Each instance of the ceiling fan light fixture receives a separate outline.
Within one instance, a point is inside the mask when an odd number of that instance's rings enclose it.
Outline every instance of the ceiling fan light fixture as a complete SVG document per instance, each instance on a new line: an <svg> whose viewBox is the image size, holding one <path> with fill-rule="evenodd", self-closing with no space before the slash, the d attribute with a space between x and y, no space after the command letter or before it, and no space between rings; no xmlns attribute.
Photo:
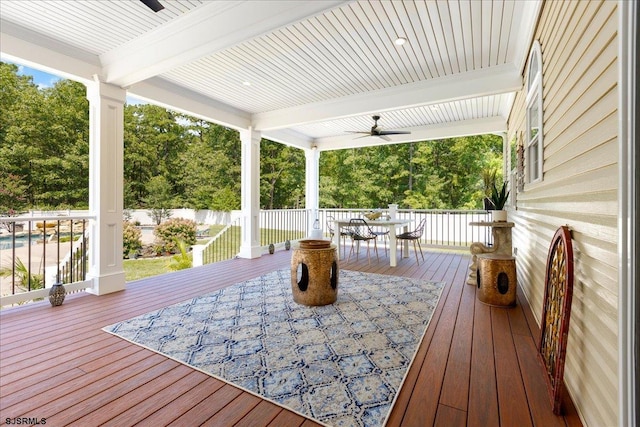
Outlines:
<svg viewBox="0 0 640 427"><path fill-rule="evenodd" d="M395 43L396 45L400 46L404 45L407 41L407 38L400 36L396 38Z"/></svg>

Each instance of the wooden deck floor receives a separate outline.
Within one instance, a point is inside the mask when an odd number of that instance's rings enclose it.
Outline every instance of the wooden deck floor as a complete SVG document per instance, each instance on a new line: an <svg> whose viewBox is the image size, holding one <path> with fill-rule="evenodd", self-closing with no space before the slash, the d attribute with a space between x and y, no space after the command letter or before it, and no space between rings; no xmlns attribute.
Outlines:
<svg viewBox="0 0 640 427"><path fill-rule="evenodd" d="M22 417L46 419L46 426L148 425L277 426L314 426L318 424L179 363L101 331L104 326L289 265L291 252L283 251L254 260L233 260L129 283L125 291L99 297L86 294L69 295L61 307L53 308L46 302L2 310L0 314L0 421ZM387 426L580 426L580 422L570 401L563 418L552 414L535 352L536 326L524 299L513 309L492 308L477 302L474 287L465 284L470 258L466 254L425 250L426 261L417 266L414 258L403 259L396 268L390 268L386 257L368 264L364 251L359 261L341 262L341 268L443 281L447 284Z"/></svg>

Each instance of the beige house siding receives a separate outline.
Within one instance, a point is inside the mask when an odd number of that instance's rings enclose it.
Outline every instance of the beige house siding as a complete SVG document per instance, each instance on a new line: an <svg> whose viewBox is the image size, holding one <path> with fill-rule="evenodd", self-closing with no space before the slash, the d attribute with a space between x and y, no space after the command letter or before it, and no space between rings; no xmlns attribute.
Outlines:
<svg viewBox="0 0 640 427"><path fill-rule="evenodd" d="M543 67L544 154L543 181L526 185L524 191L517 194L517 207L509 212L509 217L516 225L513 231L514 247L516 251L519 281L539 323L544 289L544 273L549 243L556 229L567 224L572 230L575 266L574 290L565 375L565 382L586 426L615 426L618 422L618 396L617 253L617 227L618 145L617 134L618 76L617 3L613 1L547 1L543 7L535 37L541 44ZM509 141L516 137L520 142L525 131L525 90L517 95L509 121Z"/></svg>

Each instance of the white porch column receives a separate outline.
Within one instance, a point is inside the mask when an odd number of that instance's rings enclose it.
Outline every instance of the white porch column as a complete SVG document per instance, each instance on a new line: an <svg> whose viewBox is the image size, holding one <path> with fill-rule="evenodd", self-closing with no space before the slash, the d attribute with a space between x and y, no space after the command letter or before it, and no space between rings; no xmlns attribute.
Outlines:
<svg viewBox="0 0 640 427"><path fill-rule="evenodd" d="M240 131L240 136L242 148L241 167L241 206L242 210L241 229L241 243L239 256L243 258L256 258L261 256L259 220L260 184L260 149L261 133L251 129Z"/></svg>
<svg viewBox="0 0 640 427"><path fill-rule="evenodd" d="M308 223L308 234L311 233L318 209L319 209L319 161L320 153L315 146L310 149L305 149L305 157L306 161L305 168L305 204L306 208L309 212ZM323 226L321 223L321 229Z"/></svg>
<svg viewBox="0 0 640 427"><path fill-rule="evenodd" d="M89 268L87 279L92 281L92 287L86 291L94 294L101 295L125 289L125 276L123 268L123 119L123 107L126 97L126 91L119 87L103 83L97 79L87 86L87 97L89 101L90 119L89 184L89 209L96 217L91 226Z"/></svg>

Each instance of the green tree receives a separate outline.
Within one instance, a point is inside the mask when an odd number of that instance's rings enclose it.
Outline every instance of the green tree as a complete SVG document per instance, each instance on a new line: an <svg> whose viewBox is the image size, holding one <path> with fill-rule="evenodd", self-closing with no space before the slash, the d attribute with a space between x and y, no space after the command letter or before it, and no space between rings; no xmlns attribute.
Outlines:
<svg viewBox="0 0 640 427"><path fill-rule="evenodd" d="M323 152L321 156L320 203L322 207L355 208L369 208L384 207L391 203L397 203L402 207L421 209L453 209L480 208L482 200L482 170L489 165L501 165L501 138L493 135L484 135L413 143L375 146L358 149L349 149Z"/></svg>
<svg viewBox="0 0 640 427"><path fill-rule="evenodd" d="M89 113L86 89L82 84L67 80L58 80L52 88L44 90L45 99L44 106L46 113L41 124L41 140L39 140L39 148L42 156L30 159L33 172L38 174L34 185L37 189L34 199L38 205L45 206L88 208L89 164Z"/></svg>
<svg viewBox="0 0 640 427"><path fill-rule="evenodd" d="M288 146L263 139L260 146L261 180L261 206L265 209L286 208L297 208L303 205L302 201L305 185L305 159L303 151Z"/></svg>
<svg viewBox="0 0 640 427"><path fill-rule="evenodd" d="M193 137L183 153L179 154L183 166L178 181L183 197L184 206L199 209L209 209L229 211L240 207L240 142L238 132L207 122L189 120L190 125L187 130Z"/></svg>
<svg viewBox="0 0 640 427"><path fill-rule="evenodd" d="M181 193L178 181L184 166L181 162L180 153L184 151L189 141L192 137L187 131L187 127L180 123L183 116L155 105L144 104L144 105L125 106L124 146L124 174L126 207L131 208L144 206L148 191L147 184L151 178L161 176L170 184L170 192L179 200Z"/></svg>
<svg viewBox="0 0 640 427"><path fill-rule="evenodd" d="M20 207L63 208L67 207L82 208L88 206L88 106L83 85L63 79L48 89L38 89L30 77L18 76L18 66L0 62L0 159L0 183L4 192L0 197L0 209L7 210L10 204ZM401 144L384 144L363 148L323 152L320 157L320 207L377 208L395 202L403 207L422 208L480 208L485 193L487 172L502 169L502 138L492 135L485 135ZM154 208L160 220L174 207L189 207L200 209L230 210L240 208L241 162L241 144L237 131L156 106L146 105L125 105L124 112L124 208ZM303 151L264 139L261 143L261 172L260 203L263 208L304 207L305 157ZM504 182L498 173L496 183Z"/></svg>
<svg viewBox="0 0 640 427"><path fill-rule="evenodd" d="M29 207L88 207L88 106L83 85L66 80L59 81L51 88L39 90L30 77L19 76L17 65L0 63L0 108L3 112L0 121L0 156L3 160L0 171L11 174L20 178L25 187L25 198Z"/></svg>
<svg viewBox="0 0 640 427"><path fill-rule="evenodd" d="M155 176L149 180L146 186L147 194L144 200L147 207L150 208L150 214L158 226L161 223L163 219L168 219L170 216L170 211L173 198L170 184L164 176Z"/></svg>
<svg viewBox="0 0 640 427"><path fill-rule="evenodd" d="M26 185L23 183L21 178L15 175L0 172L0 216L5 215L13 215L22 211L27 207L25 194L26 190Z"/></svg>

